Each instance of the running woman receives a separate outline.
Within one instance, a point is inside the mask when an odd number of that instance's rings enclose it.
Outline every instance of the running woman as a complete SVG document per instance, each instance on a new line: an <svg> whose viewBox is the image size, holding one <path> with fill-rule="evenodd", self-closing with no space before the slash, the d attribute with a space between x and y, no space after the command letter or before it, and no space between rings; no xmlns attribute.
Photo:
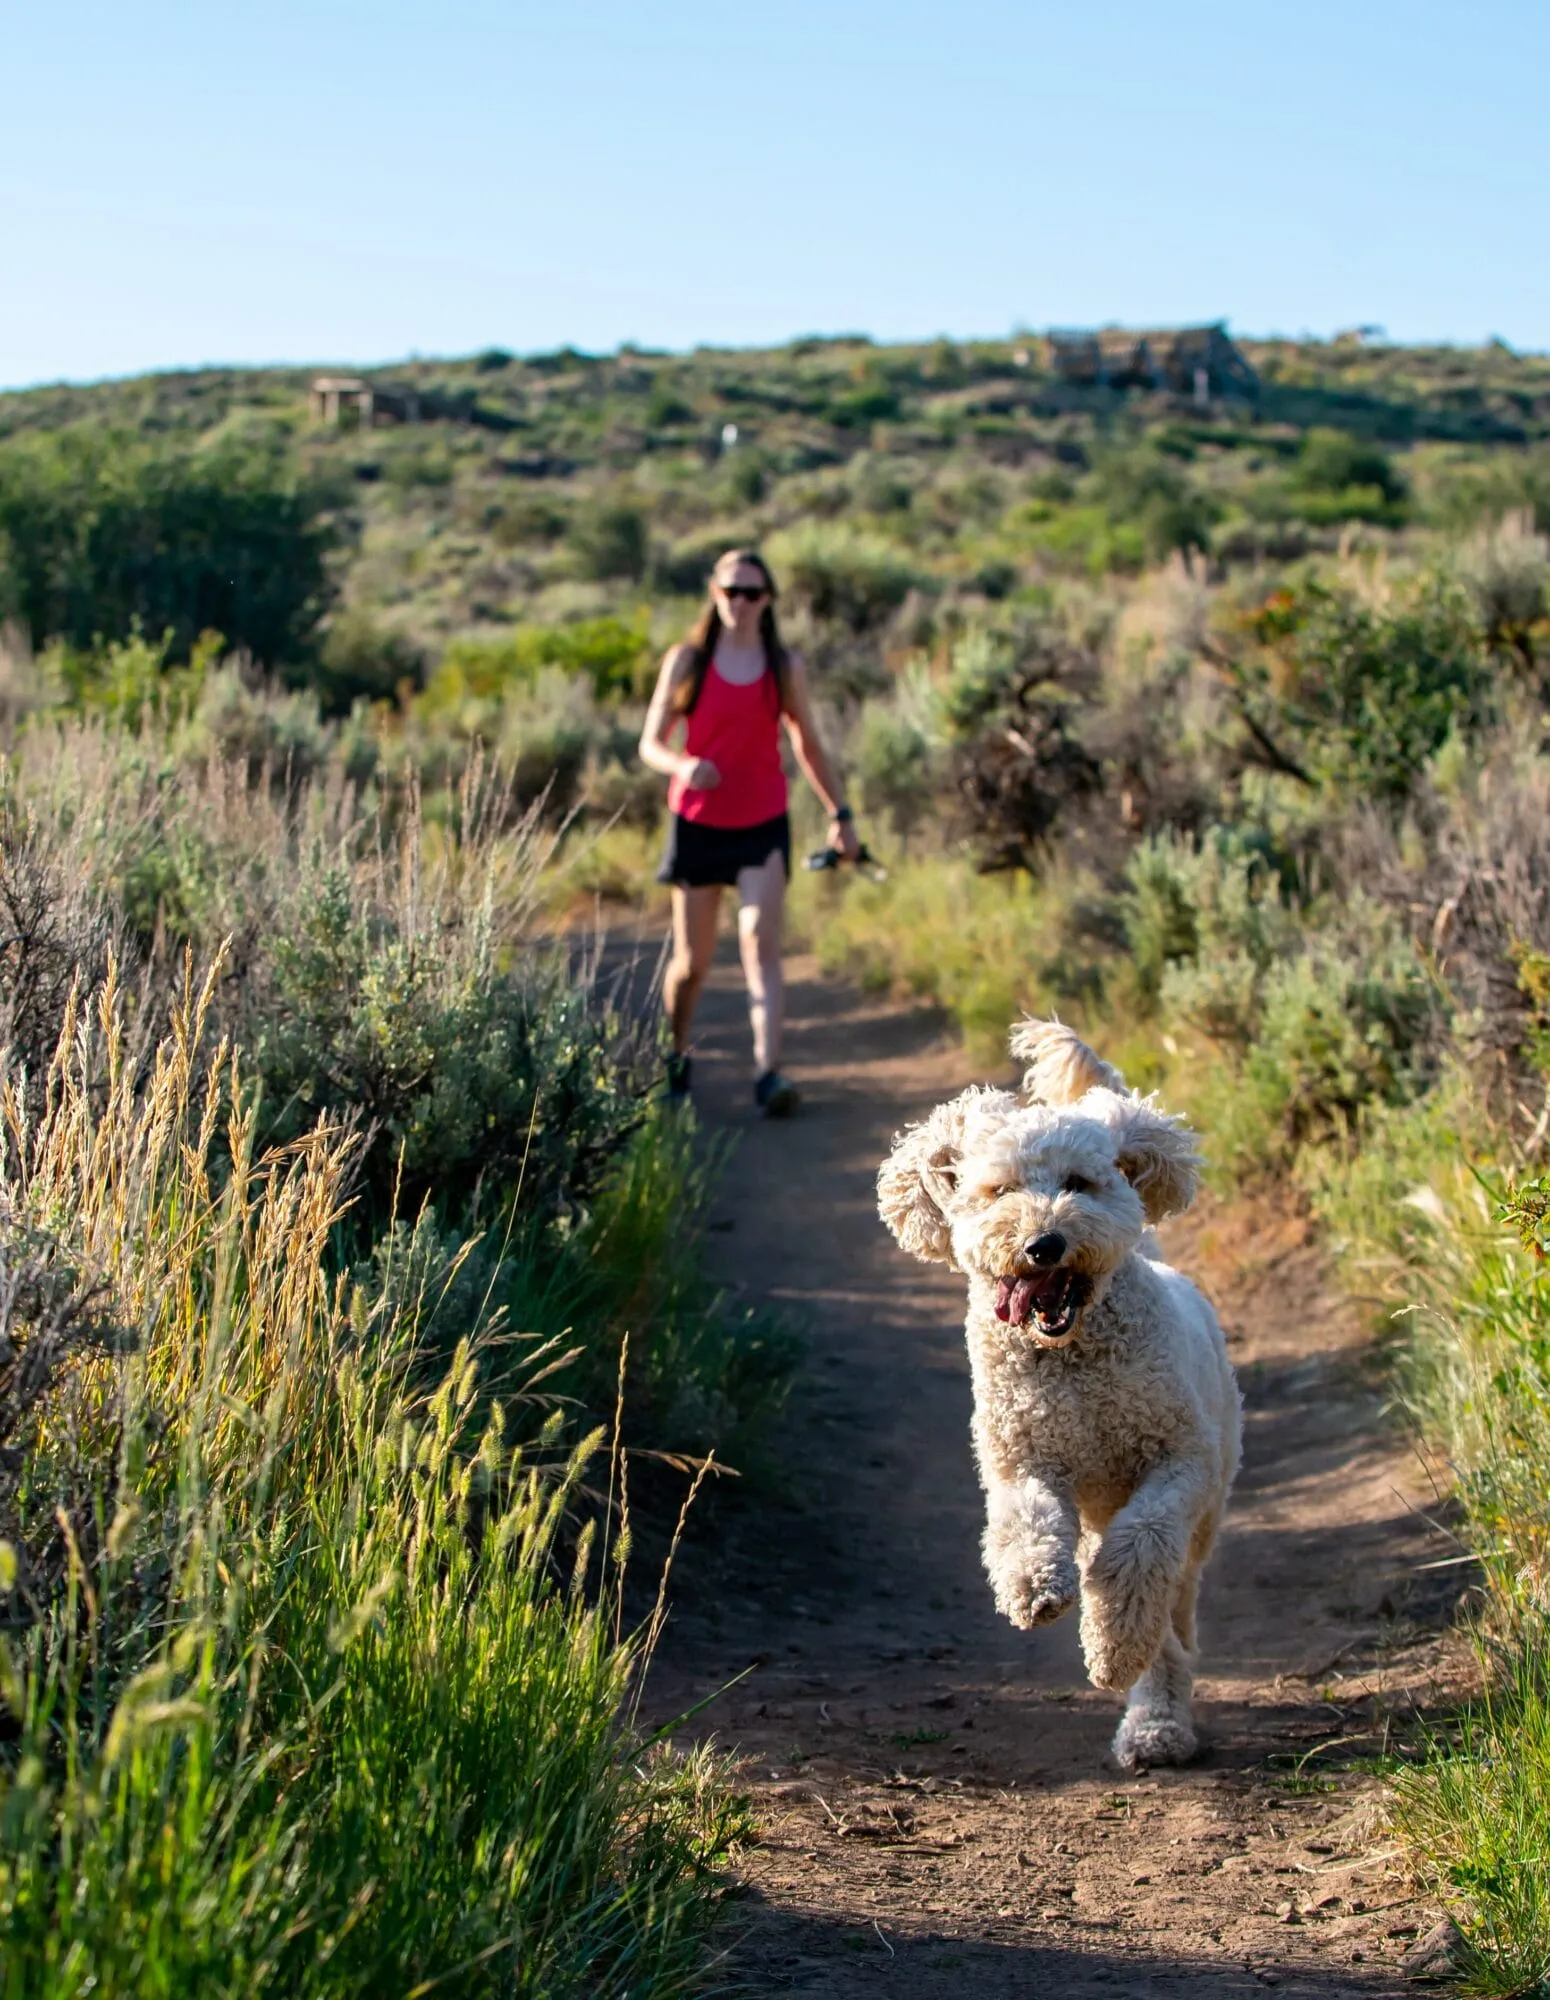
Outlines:
<svg viewBox="0 0 1550 2000"><path fill-rule="evenodd" d="M669 1094L683 1098L690 1089L689 1035L696 1005L711 965L722 890L734 887L738 901L738 931L753 1037L755 1106L766 1117L788 1116L797 1103L797 1091L778 1071L783 1020L782 927L791 851L787 785L780 750L780 724L787 728L798 763L829 815L828 844L849 860L859 852L853 817L814 722L804 662L781 643L775 618L775 581L762 558L749 550L724 553L714 567L706 606L687 639L665 654L639 743L645 764L669 777L670 830L658 879L672 885L673 952L663 992L673 1042L667 1070ZM667 739L683 723L681 748Z"/></svg>

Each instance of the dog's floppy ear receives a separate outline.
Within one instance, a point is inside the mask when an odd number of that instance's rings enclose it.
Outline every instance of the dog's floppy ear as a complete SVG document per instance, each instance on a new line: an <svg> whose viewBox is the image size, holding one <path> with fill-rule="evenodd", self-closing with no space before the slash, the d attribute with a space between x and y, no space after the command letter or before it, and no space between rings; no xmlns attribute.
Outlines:
<svg viewBox="0 0 1550 2000"><path fill-rule="evenodd" d="M973 1088L956 1099L937 1107L926 1120L900 1134L878 1172L878 1207L883 1221L904 1249L924 1261L951 1262L950 1232L945 1212L953 1196L970 1126L1004 1114L1016 1104L1008 1092Z"/></svg>
<svg viewBox="0 0 1550 2000"><path fill-rule="evenodd" d="M1123 1094L1127 1087L1120 1073L1100 1058L1068 1026L1054 1019L1044 1021L1027 1018L1013 1026L1008 1040L1013 1058L1026 1064L1021 1090L1026 1101L1058 1108L1077 1103L1090 1089L1101 1087Z"/></svg>
<svg viewBox="0 0 1550 2000"><path fill-rule="evenodd" d="M1138 1194L1150 1224L1185 1211L1195 1199L1202 1162L1194 1134L1182 1119L1162 1111L1152 1100L1127 1096L1114 1098L1106 1120L1114 1136L1116 1164Z"/></svg>

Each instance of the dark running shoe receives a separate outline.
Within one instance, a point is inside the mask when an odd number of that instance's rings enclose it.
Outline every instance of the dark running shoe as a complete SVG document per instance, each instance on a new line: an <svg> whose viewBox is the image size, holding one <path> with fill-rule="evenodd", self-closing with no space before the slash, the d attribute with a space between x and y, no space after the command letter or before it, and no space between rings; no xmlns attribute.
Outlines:
<svg viewBox="0 0 1550 2000"><path fill-rule="evenodd" d="M782 1118L790 1116L799 1102L799 1095L795 1087L775 1070L769 1070L758 1079L754 1091L755 1105L764 1118Z"/></svg>
<svg viewBox="0 0 1550 2000"><path fill-rule="evenodd" d="M667 1096L670 1102L683 1102L689 1098L691 1082L691 1059L687 1054L671 1053L666 1059Z"/></svg>

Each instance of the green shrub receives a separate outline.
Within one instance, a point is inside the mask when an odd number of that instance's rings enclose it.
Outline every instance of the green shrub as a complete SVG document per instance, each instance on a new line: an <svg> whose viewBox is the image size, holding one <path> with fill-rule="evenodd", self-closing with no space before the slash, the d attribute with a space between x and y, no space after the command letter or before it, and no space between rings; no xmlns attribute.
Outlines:
<svg viewBox="0 0 1550 2000"><path fill-rule="evenodd" d="M771 543L770 556L785 589L819 621L838 625L859 636L879 626L896 609L921 578L905 556L888 543L851 529L811 527Z"/></svg>
<svg viewBox="0 0 1550 2000"><path fill-rule="evenodd" d="M402 736L388 731L379 738L380 753L391 756L397 768L443 797L482 762L486 747L499 771L503 810L517 816L538 805L548 825L562 826L580 806L591 816L607 816L618 808L655 818L660 806L660 783L641 768L636 752L638 723L615 702L597 700L590 675L555 665L540 665L529 678L525 662L511 672L511 653L495 647L483 660L463 653L436 676L424 702L413 705Z"/></svg>
<svg viewBox="0 0 1550 2000"><path fill-rule="evenodd" d="M1009 596L1019 583L1021 573L1017 564L998 557L989 557L979 564L969 580L972 588L994 603Z"/></svg>
<svg viewBox="0 0 1550 2000"><path fill-rule="evenodd" d="M1140 526L1132 521L1116 521L1104 506L1097 504L1065 506L1051 500L1033 499L1011 510L1005 520L1006 532L1018 548L1043 557L1057 568L1079 570L1096 577L1112 572L1124 573L1139 570L1145 562L1146 538Z"/></svg>
<svg viewBox="0 0 1550 2000"><path fill-rule="evenodd" d="M1353 894L1344 910L1325 913L1327 929L1287 900L1261 835L1220 826L1198 841L1174 835L1157 835L1138 846L1128 863L1124 920L1139 992L1154 999L1164 1022L1214 1043L1243 1096L1229 1142L1246 1166L1287 1163L1305 1146L1354 1139L1372 1109L1408 1103L1426 1085L1439 1000L1412 946L1387 912Z"/></svg>
<svg viewBox="0 0 1550 2000"><path fill-rule="evenodd" d="M123 944L123 917L84 865L81 841L28 811L17 798L13 786L0 790L0 904L4 925L0 938L0 1048L35 1088L46 1073L76 986L96 987L106 978L110 963Z"/></svg>
<svg viewBox="0 0 1550 2000"><path fill-rule="evenodd" d="M497 545L504 548L553 543L565 534L571 517L567 507L546 493L499 501L490 507L487 524Z"/></svg>
<svg viewBox="0 0 1550 2000"><path fill-rule="evenodd" d="M670 380L659 379L653 386L646 405L645 418L649 427L656 429L682 426L696 422L696 411L680 389Z"/></svg>
<svg viewBox="0 0 1550 2000"><path fill-rule="evenodd" d="M307 671L301 683L316 690L323 713L333 718L347 714L356 701L390 701L421 686L425 677L425 657L407 635L356 610L331 619L322 639L316 664Z"/></svg>
<svg viewBox="0 0 1550 2000"><path fill-rule="evenodd" d="M637 580L646 572L649 549L647 522L639 510L626 504L606 503L582 512L570 527L569 540L581 576L595 580L622 579Z"/></svg>
<svg viewBox="0 0 1550 2000"><path fill-rule="evenodd" d="M447 818L429 826L409 802L352 800L325 778L277 792L253 787L244 768L207 757L183 769L155 739L77 727L34 740L12 782L17 815L32 809L57 874L69 868L93 883L105 905L132 909L144 947L213 956L228 939L238 975L220 984L216 1020L239 1046L260 1097L259 1130L263 1144L299 1143L323 1114L359 1129L360 1220L380 1226L394 1209L412 1215L430 1194L448 1219L460 1217L479 1188L494 1202L521 1178L523 1212L553 1222L577 1216L641 1120L641 1032L613 1018L584 978L573 979L566 954L527 935L546 843L531 820L511 826L504 786L474 772Z"/></svg>
<svg viewBox="0 0 1550 2000"><path fill-rule="evenodd" d="M944 336L933 343L925 365L924 375L934 388L943 390L961 386L968 378L968 370L962 350Z"/></svg>
<svg viewBox="0 0 1550 2000"><path fill-rule="evenodd" d="M404 443L388 455L385 467L386 478L391 485L406 494L419 489L435 490L450 487L455 480L455 465L451 454L442 444Z"/></svg>
<svg viewBox="0 0 1550 2000"><path fill-rule="evenodd" d="M1443 578L1427 574L1380 609L1347 591L1313 580L1271 596L1248 622L1262 652L1241 675L1246 697L1267 735L1316 782L1358 795L1396 802L1407 796L1425 765L1454 731L1476 728L1487 715L1492 674L1480 631L1461 591Z"/></svg>
<svg viewBox="0 0 1550 2000"><path fill-rule="evenodd" d="M853 489L856 503L865 512L884 516L902 514L909 510L913 497L913 489L910 483L891 468L887 461L869 453L863 460L859 474L854 480Z"/></svg>
<svg viewBox="0 0 1550 2000"><path fill-rule="evenodd" d="M1550 614L1550 538L1535 531L1531 513L1522 509L1474 537L1460 552L1459 570L1485 632L1487 644L1532 677L1537 673L1536 632Z"/></svg>
<svg viewBox="0 0 1550 2000"><path fill-rule="evenodd" d="M611 1014L587 959L533 934L550 842L531 820L511 825L507 787L471 773L454 812L429 824L389 787L371 803L342 788L336 768L262 788L210 738L230 726L216 696L255 704L243 727L283 728L301 697L258 697L222 669L176 745L88 722L30 736L0 795L0 899L11 940L0 953L0 1037L41 1081L77 976L93 978L126 932L143 958L134 980L147 1025L158 1018L186 946L209 956L229 941L231 972L216 988L208 1028L240 1045L259 1143L301 1147L321 1116L355 1132L353 1204L337 1235L340 1255L366 1262L394 1223L478 1267L477 1293L445 1299L431 1343L442 1359L499 1304L522 1332L560 1337L574 1350L563 1387L583 1407L612 1407L620 1331L633 1333L631 1429L655 1446L744 1449L785 1384L790 1346L768 1324L739 1317L705 1280L699 1228L714 1160L650 1113L653 1023Z"/></svg>
<svg viewBox="0 0 1550 2000"><path fill-rule="evenodd" d="M1218 826L1198 839L1168 832L1151 836L1133 851L1126 868L1125 928L1141 990L1156 997L1171 978L1172 1005L1188 1018L1198 1010L1190 994L1207 992L1205 985L1183 983L1179 969L1187 965L1199 980L1222 977L1230 990L1239 992L1246 974L1250 989L1295 933L1263 836L1241 828ZM1252 1036L1254 1021L1233 1009L1229 1018L1208 1006L1196 1024L1206 1028L1205 1016L1215 1012L1219 1023L1205 1031L1245 1044Z"/></svg>
<svg viewBox="0 0 1550 2000"><path fill-rule="evenodd" d="M734 504L743 507L754 507L765 498L768 488L768 477L765 461L760 453L741 447L732 454L727 473L727 490Z"/></svg>
<svg viewBox="0 0 1550 2000"><path fill-rule="evenodd" d="M182 740L191 754L202 749L241 769L250 784L264 780L295 787L326 765L329 747L316 696L309 692L288 692L252 687L235 665L228 663L208 673Z"/></svg>
<svg viewBox="0 0 1550 2000"><path fill-rule="evenodd" d="M531 686L546 667L584 678L598 700L641 690L651 672L652 660L648 631L643 620L629 622L610 616L559 626L521 627L497 637L453 640L429 678L420 707L423 714L451 713L461 701L497 698L513 687Z"/></svg>
<svg viewBox="0 0 1550 2000"><path fill-rule="evenodd" d="M1491 525L1519 513L1536 532L1550 532L1550 465L1542 448L1483 454L1456 449L1443 453L1431 450L1418 454L1417 482L1430 521L1456 535L1490 529Z"/></svg>
<svg viewBox="0 0 1550 2000"><path fill-rule="evenodd" d="M867 816L885 819L902 842L932 810L932 745L920 721L892 705L873 700L864 704L850 759Z"/></svg>
<svg viewBox="0 0 1550 2000"><path fill-rule="evenodd" d="M1167 966L1156 987L1161 1018L1206 1036L1212 1043L1242 1052L1250 1046L1261 1026L1265 967L1248 950L1230 945L1177 959Z"/></svg>
<svg viewBox="0 0 1550 2000"><path fill-rule="evenodd" d="M1421 1089L1427 1075L1420 1062L1434 1006L1432 991L1409 945L1396 943L1386 952L1348 956L1336 948L1317 946L1275 966L1263 982L1257 1033L1243 1068L1247 1083L1290 1148L1325 1140L1353 1138L1368 1107L1404 1103Z"/></svg>
<svg viewBox="0 0 1550 2000"><path fill-rule="evenodd" d="M1207 549L1211 528L1220 510L1210 495L1194 485L1175 458L1153 444L1104 453L1097 459L1090 485L1115 526L1133 526L1139 533L1147 559L1157 563L1176 550Z"/></svg>
<svg viewBox="0 0 1550 2000"><path fill-rule="evenodd" d="M609 787L599 779L603 770L629 768L632 777L647 785L635 755L636 732L622 725L616 713L600 711L586 683L550 667L541 672L529 694L507 698L490 733L494 752L507 777L514 803L520 810L539 802L549 823L561 822L583 800L599 808ZM646 788L652 797L660 791L658 786Z"/></svg>
<svg viewBox="0 0 1550 2000"><path fill-rule="evenodd" d="M132 728L151 718L167 721L184 714L201 700L208 675L223 646L220 633L202 633L184 666L172 661L173 634L169 631L154 645L135 629L129 638L78 649L56 643L45 656L45 668L55 676L73 704L85 711L101 713Z"/></svg>
<svg viewBox="0 0 1550 2000"><path fill-rule="evenodd" d="M855 429L868 427L874 423L898 417L901 406L898 391L884 379L867 380L856 387L833 396L828 403L826 413L830 422L842 429Z"/></svg>
<svg viewBox="0 0 1550 2000"><path fill-rule="evenodd" d="M308 657L332 592L325 565L333 538L324 516L324 498L277 449L232 441L204 448L141 441L128 434L85 427L0 441L0 540L4 543L12 612L22 619L36 648L55 638L79 649L142 632L168 635L168 658L184 662L202 634L213 631L269 668Z"/></svg>
<svg viewBox="0 0 1550 2000"><path fill-rule="evenodd" d="M1337 430L1316 427L1307 432L1300 445L1293 472L1293 484L1298 512L1311 521L1358 519L1389 521L1400 519L1409 488L1384 452Z"/></svg>
<svg viewBox="0 0 1550 2000"><path fill-rule="evenodd" d="M657 587L675 596L699 596L704 593L716 562L727 543L727 536L718 534L711 538L696 534L667 547L660 547L653 553L652 580Z"/></svg>
<svg viewBox="0 0 1550 2000"><path fill-rule="evenodd" d="M322 1116L359 1119L365 1128L360 1182L369 1215L380 1221L395 1205L412 1213L427 1197L456 1214L486 1181L493 1189L521 1182L526 1211L559 1221L585 1202L639 1120L636 1079L618 1063L624 1048L616 1025L569 982L562 957L530 948L503 966L488 905L494 881L436 902L417 884L406 893L310 844L297 854L293 890L281 886L273 933L235 998L235 1021L261 1091L261 1128L266 1144L295 1142Z"/></svg>

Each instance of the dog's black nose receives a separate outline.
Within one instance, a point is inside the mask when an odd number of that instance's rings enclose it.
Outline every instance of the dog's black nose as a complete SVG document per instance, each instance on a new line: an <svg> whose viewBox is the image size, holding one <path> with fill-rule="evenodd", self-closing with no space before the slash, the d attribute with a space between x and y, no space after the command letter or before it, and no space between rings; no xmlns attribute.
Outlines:
<svg viewBox="0 0 1550 2000"><path fill-rule="evenodd" d="M1032 1239L1024 1245L1024 1254L1029 1261L1038 1266L1052 1266L1058 1264L1065 1254L1067 1246L1066 1239L1058 1232L1050 1231Z"/></svg>

